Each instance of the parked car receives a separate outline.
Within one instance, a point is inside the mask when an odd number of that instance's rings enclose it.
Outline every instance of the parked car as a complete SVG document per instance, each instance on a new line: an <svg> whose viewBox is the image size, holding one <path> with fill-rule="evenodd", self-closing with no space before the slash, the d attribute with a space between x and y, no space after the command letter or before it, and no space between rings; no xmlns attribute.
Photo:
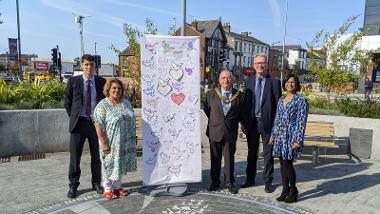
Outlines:
<svg viewBox="0 0 380 214"><path fill-rule="evenodd" d="M68 73L64 73L63 75L62 73L62 82L67 83L69 78L73 75L70 73L66 74Z"/></svg>

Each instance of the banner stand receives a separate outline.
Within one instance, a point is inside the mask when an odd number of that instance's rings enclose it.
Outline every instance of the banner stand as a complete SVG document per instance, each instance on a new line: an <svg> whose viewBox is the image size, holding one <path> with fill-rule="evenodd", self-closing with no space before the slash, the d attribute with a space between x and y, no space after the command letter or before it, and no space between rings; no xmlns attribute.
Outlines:
<svg viewBox="0 0 380 214"><path fill-rule="evenodd" d="M167 184L158 186L154 186L149 189L150 193L150 196L154 197L165 196L175 196L179 197L184 196L184 195L187 190L188 186L185 182L185 184Z"/></svg>

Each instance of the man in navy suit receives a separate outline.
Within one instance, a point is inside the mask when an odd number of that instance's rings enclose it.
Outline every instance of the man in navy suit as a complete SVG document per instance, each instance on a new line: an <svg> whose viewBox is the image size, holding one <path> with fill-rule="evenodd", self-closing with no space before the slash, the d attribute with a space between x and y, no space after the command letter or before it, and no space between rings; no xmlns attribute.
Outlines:
<svg viewBox="0 0 380 214"><path fill-rule="evenodd" d="M77 193L81 171L80 164L84 143L88 138L91 158L92 188L97 191L97 193L102 194L104 190L102 186L100 186L101 178L101 166L99 152L99 147L97 134L91 118L96 105L99 101L105 97L102 92L106 81L103 77L94 76L95 65L95 61L93 56L89 54L82 55L81 63L81 67L84 73L82 75L71 77L68 82L65 92L64 101L64 105L69 118L70 144L70 161L68 177L69 179L69 190L67 196L69 198L75 198Z"/></svg>
<svg viewBox="0 0 380 214"><path fill-rule="evenodd" d="M263 174L265 185L265 192L270 193L274 191L274 187L272 185L274 166L274 160L272 154L273 145L268 144L276 111L278 101L281 96L281 84L279 80L270 76L267 69L268 64L266 55L257 55L254 59L254 66L256 73L248 78L245 84L246 111L247 117L245 124L245 132L247 136L248 150L247 165L246 172L247 176L246 181L241 187L249 187L255 184L258 151L260 135L263 141L264 161L264 169Z"/></svg>

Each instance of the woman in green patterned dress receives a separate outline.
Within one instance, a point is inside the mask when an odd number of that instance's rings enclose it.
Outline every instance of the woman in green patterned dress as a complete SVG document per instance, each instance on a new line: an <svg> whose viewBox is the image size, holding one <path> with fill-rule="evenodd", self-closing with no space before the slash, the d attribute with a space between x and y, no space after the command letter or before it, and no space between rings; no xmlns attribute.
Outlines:
<svg viewBox="0 0 380 214"><path fill-rule="evenodd" d="M127 195L127 191L121 187L121 183L122 175L132 171L136 171L136 142L135 115L133 109L129 101L123 97L124 89L122 82L117 79L112 79L106 82L103 93L106 97L98 103L95 109L93 117L100 145L100 156L102 164L102 173L103 185L105 189L104 197L108 199L113 199L118 197Z"/></svg>

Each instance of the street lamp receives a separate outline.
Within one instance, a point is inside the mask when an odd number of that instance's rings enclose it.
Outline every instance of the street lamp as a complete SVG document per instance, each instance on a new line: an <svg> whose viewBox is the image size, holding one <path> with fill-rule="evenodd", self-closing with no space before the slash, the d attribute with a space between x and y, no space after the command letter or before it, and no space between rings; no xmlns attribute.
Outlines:
<svg viewBox="0 0 380 214"><path fill-rule="evenodd" d="M288 5L288 0L286 0L286 7L285 18L284 29L283 44L282 51L282 55L281 62L282 60L281 67L281 84L283 81L283 77L284 63L285 47L286 30L287 21Z"/></svg>
<svg viewBox="0 0 380 214"><path fill-rule="evenodd" d="M19 2L20 1L16 0L17 16L17 21L18 37L18 57L19 73L20 80L22 76L22 72L21 57L21 46L20 31L20 27L19 10Z"/></svg>
<svg viewBox="0 0 380 214"><path fill-rule="evenodd" d="M185 34L186 28L185 30L186 18L186 0L182 0L182 25L181 36L185 36L186 32Z"/></svg>

